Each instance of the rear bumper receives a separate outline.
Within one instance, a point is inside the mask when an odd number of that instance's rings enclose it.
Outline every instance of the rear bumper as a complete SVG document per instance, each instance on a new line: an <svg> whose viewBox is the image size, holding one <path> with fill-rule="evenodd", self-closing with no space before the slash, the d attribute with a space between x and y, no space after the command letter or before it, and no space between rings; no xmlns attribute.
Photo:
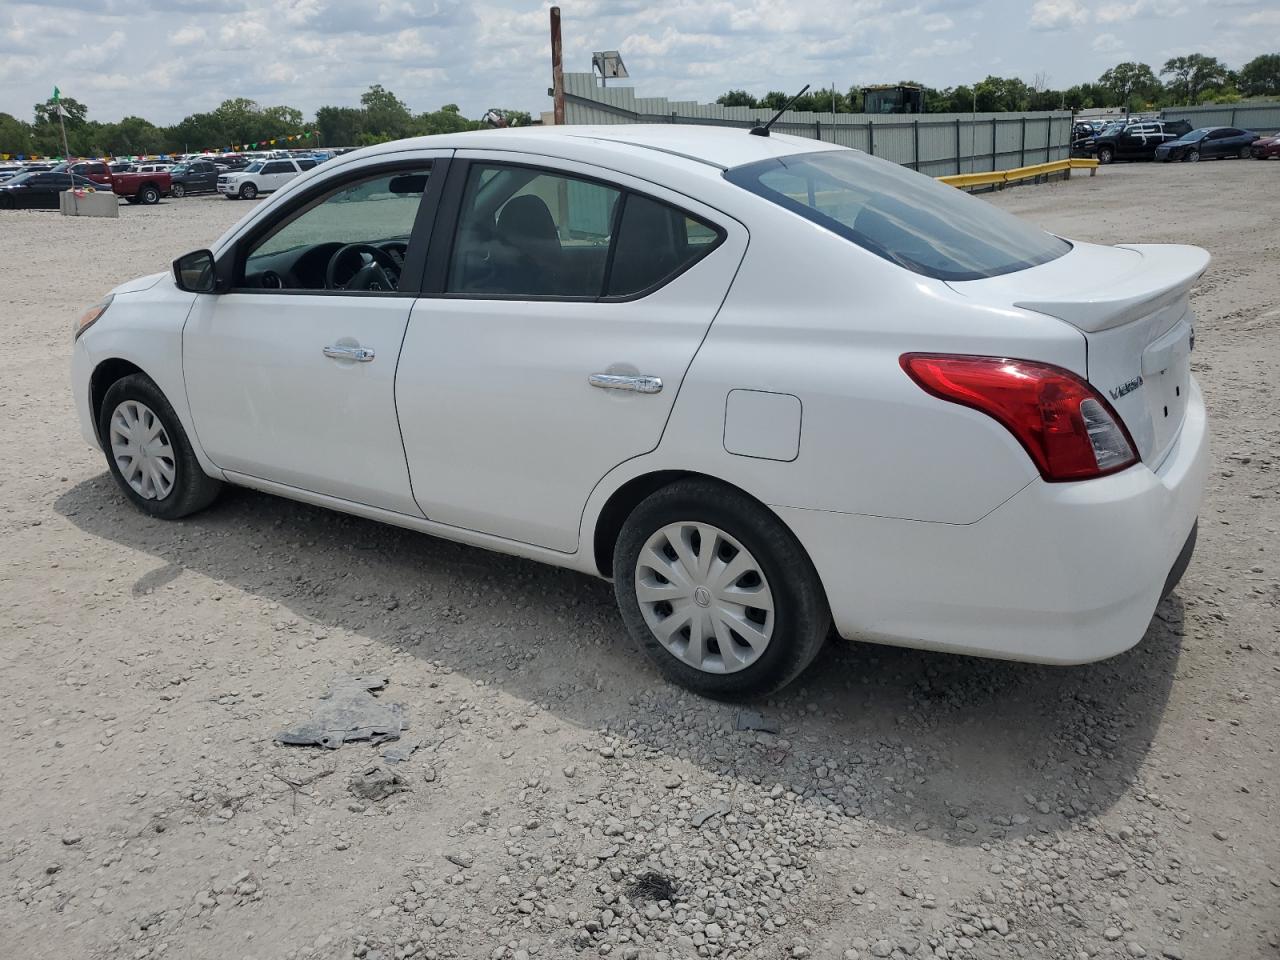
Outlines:
<svg viewBox="0 0 1280 960"><path fill-rule="evenodd" d="M980 521L967 525L909 521L790 508L775 508L809 551L825 587L838 631L846 637L957 653L1058 664L1084 663L1118 654L1140 641L1162 596L1175 585L1189 561L1208 464L1207 428L1203 398L1193 379L1182 433L1156 472L1141 464L1116 475L1078 483L1050 484L1037 479Z"/></svg>

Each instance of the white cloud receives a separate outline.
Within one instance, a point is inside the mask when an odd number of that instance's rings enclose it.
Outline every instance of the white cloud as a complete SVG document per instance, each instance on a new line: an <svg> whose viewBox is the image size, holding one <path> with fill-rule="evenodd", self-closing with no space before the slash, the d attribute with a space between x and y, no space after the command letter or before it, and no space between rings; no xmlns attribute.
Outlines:
<svg viewBox="0 0 1280 960"><path fill-rule="evenodd" d="M1096 52L1105 54L1118 52L1124 48L1124 44L1115 34L1109 33L1104 33L1096 36L1091 43L1091 48Z"/></svg>
<svg viewBox="0 0 1280 960"><path fill-rule="evenodd" d="M1030 21L1031 28L1038 30L1058 30L1080 26L1088 22L1090 15L1089 10L1076 0L1039 0L1033 5Z"/></svg>
<svg viewBox="0 0 1280 960"><path fill-rule="evenodd" d="M56 82L65 94L88 104L91 118L107 121L138 112L167 124L236 96L300 109L309 116L323 104L354 105L369 85L380 82L420 113L454 101L471 117L494 105L542 112L550 80L547 0L219 0L214 11L205 0L0 0L0 110L27 118ZM940 87L964 84L990 74L1030 78L1045 71L1061 86L1094 79L1121 58L1162 63L1168 52L1196 50L1221 57L1234 67L1274 48L1280 19L1275 0L1025 0L843 0L662 0L570 0L563 2L566 69L586 72L592 50L621 49L639 94L708 102L730 88L763 92L915 79ZM1123 23L1140 19L1143 29L1125 30Z"/></svg>
<svg viewBox="0 0 1280 960"><path fill-rule="evenodd" d="M1186 6L1174 0L1133 0L1127 3L1103 3L1095 10L1095 19L1100 23L1118 23L1140 18L1164 18L1177 16L1186 12Z"/></svg>

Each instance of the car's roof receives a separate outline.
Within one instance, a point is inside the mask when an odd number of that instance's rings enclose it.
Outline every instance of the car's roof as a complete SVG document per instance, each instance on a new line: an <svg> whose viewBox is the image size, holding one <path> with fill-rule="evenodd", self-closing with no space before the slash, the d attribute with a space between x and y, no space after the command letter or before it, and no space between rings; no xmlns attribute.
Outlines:
<svg viewBox="0 0 1280 960"><path fill-rule="evenodd" d="M753 136L746 129L684 124L618 124L593 126L585 125L539 126L512 129L484 130L413 138L380 145L359 152L365 156L380 152L393 152L417 148L489 149L557 153L571 152L576 144L611 144L632 154L654 151L684 158L722 169L777 157L839 148L827 142L775 133L768 137Z"/></svg>

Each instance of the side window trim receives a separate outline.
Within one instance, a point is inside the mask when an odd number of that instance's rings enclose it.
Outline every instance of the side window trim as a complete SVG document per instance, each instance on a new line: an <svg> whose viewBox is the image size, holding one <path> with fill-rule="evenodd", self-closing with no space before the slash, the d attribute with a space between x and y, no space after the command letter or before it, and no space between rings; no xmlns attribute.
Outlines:
<svg viewBox="0 0 1280 960"><path fill-rule="evenodd" d="M441 299L622 303L641 299L668 285L708 256L725 242L727 232L722 225L690 212L679 205L620 183L577 171L541 163L510 160L463 157L453 159L429 245L435 253L424 277L419 297ZM620 193L619 199L614 209L605 273L600 295L596 297L580 297L553 295L457 293L447 291L448 274L453 255L470 168L474 164L489 166L522 167L551 175L598 183ZM632 294L620 296L605 296L610 280L619 227L628 197L635 194L671 208L705 225L716 234L715 240L697 257L651 286Z"/></svg>
<svg viewBox="0 0 1280 960"><path fill-rule="evenodd" d="M401 159L357 168L344 175L324 178L312 184L281 209L275 210L220 252L215 261L215 271L220 288L225 292L243 294L380 297L419 297L423 295L423 273L435 236L433 228L444 187L450 171L452 151L445 153ZM425 165L430 165L427 187L416 213L398 289L394 291L364 291L265 289L236 285L241 251L250 246L281 223L346 183L369 179L402 170L420 169Z"/></svg>

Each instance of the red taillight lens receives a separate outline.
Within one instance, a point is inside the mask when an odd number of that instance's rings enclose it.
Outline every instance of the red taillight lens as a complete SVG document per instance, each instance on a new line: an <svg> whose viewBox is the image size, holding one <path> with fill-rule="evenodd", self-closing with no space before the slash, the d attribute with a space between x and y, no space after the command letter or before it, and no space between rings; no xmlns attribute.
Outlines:
<svg viewBox="0 0 1280 960"><path fill-rule="evenodd" d="M1065 369L1044 363L993 357L912 353L901 356L900 363L906 373L923 389L941 399L973 408L1004 424L1028 452L1045 481L1082 480L1114 473L1138 462L1130 435L1107 402L1085 381Z"/></svg>

